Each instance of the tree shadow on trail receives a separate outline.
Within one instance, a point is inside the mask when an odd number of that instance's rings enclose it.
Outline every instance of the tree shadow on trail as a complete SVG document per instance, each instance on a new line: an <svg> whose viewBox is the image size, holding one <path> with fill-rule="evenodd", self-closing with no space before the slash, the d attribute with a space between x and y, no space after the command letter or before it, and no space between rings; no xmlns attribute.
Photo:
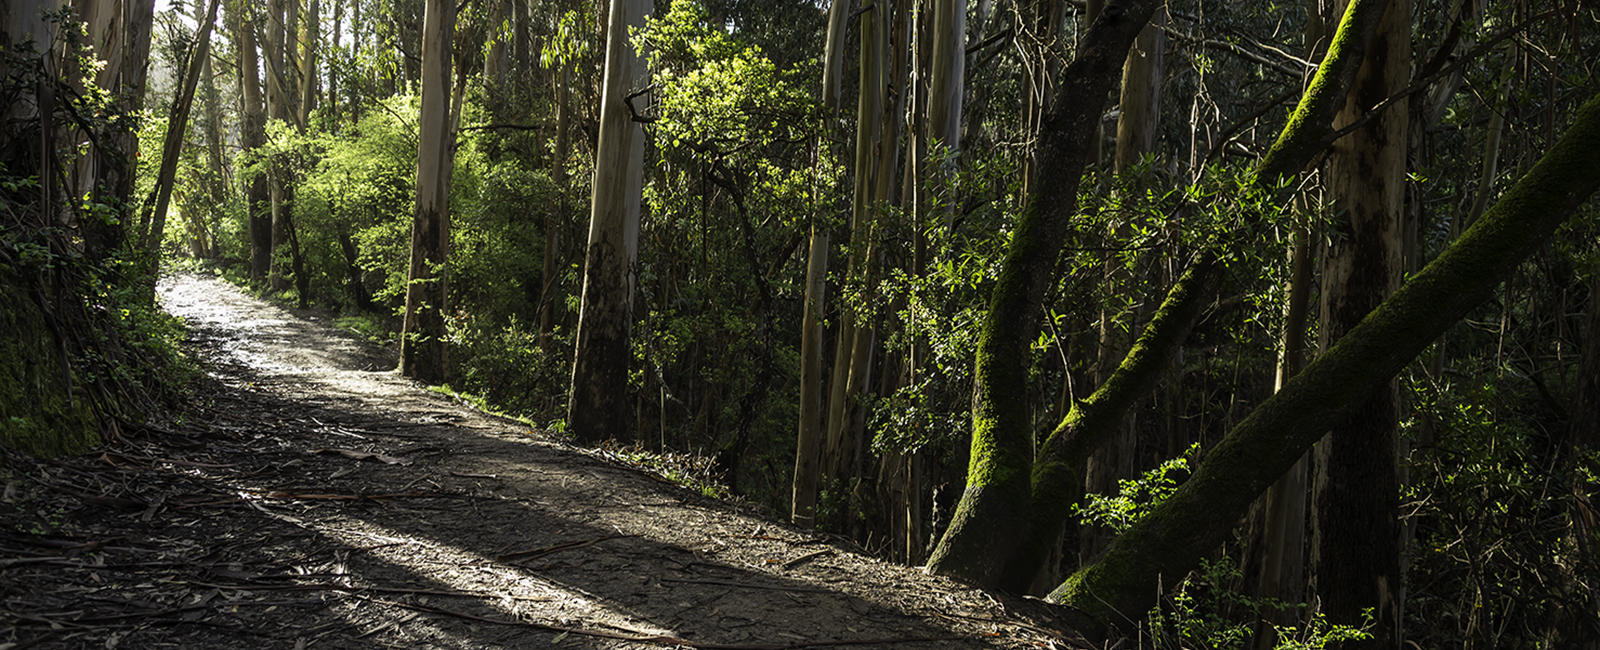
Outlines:
<svg viewBox="0 0 1600 650"><path fill-rule="evenodd" d="M6 455L6 476L25 475L34 488L7 502L60 515L52 537L6 532L0 542L0 619L11 625L0 641L63 647L231 647L252 639L282 647L662 647L675 638L703 647L817 647L831 639L875 647L1042 647L1066 637L1025 614L1042 607L969 589L948 580L865 558L786 524L763 521L731 506L532 435L527 428L479 413L385 372L366 371L378 353L345 335L270 307L217 284L188 288L194 351L210 365L200 392L210 402L179 428L117 442L100 455L28 464Z"/></svg>

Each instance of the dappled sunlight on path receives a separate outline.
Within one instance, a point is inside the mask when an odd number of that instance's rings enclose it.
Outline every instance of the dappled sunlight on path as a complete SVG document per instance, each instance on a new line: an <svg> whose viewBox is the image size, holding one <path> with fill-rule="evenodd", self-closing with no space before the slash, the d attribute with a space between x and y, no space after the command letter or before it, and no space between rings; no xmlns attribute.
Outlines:
<svg viewBox="0 0 1600 650"><path fill-rule="evenodd" d="M129 448L81 460L97 491L140 504L126 512L80 511L79 535L119 536L129 548L162 548L160 568L147 567L148 557L100 556L101 566L133 565L117 575L78 561L66 568L31 563L4 575L18 584L56 584L129 602L172 603L179 613L133 624L114 606L102 603L89 615L99 627L29 627L17 638L92 641L100 635L145 645L222 646L226 639L258 637L283 647L595 647L797 648L836 645L930 648L1066 647L1062 632L1049 630L1038 602L1002 599L913 569L873 560L817 534L771 521L569 446L512 421L490 416L399 377L389 356L317 319L266 304L216 279L184 274L161 282L164 307L190 324L191 350L207 364L202 411L179 431L129 442ZM29 620L56 621L42 602Z"/></svg>

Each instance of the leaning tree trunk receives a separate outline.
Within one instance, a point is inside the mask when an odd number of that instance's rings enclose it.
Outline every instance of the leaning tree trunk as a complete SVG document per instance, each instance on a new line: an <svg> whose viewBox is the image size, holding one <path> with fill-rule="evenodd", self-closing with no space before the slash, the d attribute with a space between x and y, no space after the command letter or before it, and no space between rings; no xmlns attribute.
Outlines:
<svg viewBox="0 0 1600 650"><path fill-rule="evenodd" d="M1071 92L1059 93L1047 127L1042 169L1064 182L1044 185L1029 200L1005 260L980 339L972 453L966 488L950 525L928 565L933 570L952 573L984 585L1023 590L1066 530L1067 505L1081 498L1083 465L1088 455L1107 441L1138 394L1148 390L1148 366L1161 356L1143 341L1176 346L1191 326L1198 306L1224 269L1217 250L1207 251L1178 281L1124 360L1083 406L1097 405L1066 416L1041 447L1037 462L1032 458L1033 436L1023 401L1028 346L1037 332L1040 302L1066 234L1065 222L1075 209L1076 183L1092 154L1100 106L1072 103L1076 98L1104 96L1116 78L1129 43L1154 9L1154 3L1133 2L1109 7L1084 38L1084 52L1063 74ZM1333 117L1386 8L1387 0L1356 0L1347 9L1334 42L1305 95L1257 169L1256 182L1275 187L1277 179L1298 173L1327 143ZM1106 51L1114 38L1116 51Z"/></svg>
<svg viewBox="0 0 1600 650"><path fill-rule="evenodd" d="M400 352L400 374L429 383L444 382L447 361L444 320L448 298L446 268L450 229L449 206L449 186L451 151L454 139L450 124L452 44L455 21L455 6L452 0L427 0L424 26L418 166L410 258Z"/></svg>
<svg viewBox="0 0 1600 650"><path fill-rule="evenodd" d="M632 427L628 399L628 369L631 356L630 342L631 312L641 204L644 135L641 127L633 121L627 98L634 88L643 86L647 70L629 42L629 31L641 28L652 9L651 0L611 0L599 134L592 191L591 214L567 421L568 432L581 442L595 442L609 438L625 438Z"/></svg>
<svg viewBox="0 0 1600 650"><path fill-rule="evenodd" d="M1600 176L1591 172L1600 165L1600 98L1597 94L1579 108L1573 124L1533 168L1472 227L1310 365L1234 427L1207 455L1188 481L1115 540L1100 561L1077 572L1050 594L1050 600L1072 606L1106 625L1119 626L1142 620L1158 597L1157 587L1167 588L1199 565L1200 560L1223 543L1256 497L1326 433L1327 423L1349 415L1389 381L1434 339L1493 294L1494 288L1576 211L1600 185Z"/></svg>
<svg viewBox="0 0 1600 650"><path fill-rule="evenodd" d="M159 247L163 237L167 209L169 205L178 164L196 89L202 66L209 57L210 38L219 0L211 0L205 15L200 23L182 75L178 92L174 98L163 148L162 161L156 179L151 199L140 221L142 240L140 244L150 257L150 283L154 281L155 262L159 257Z"/></svg>
<svg viewBox="0 0 1600 650"><path fill-rule="evenodd" d="M927 563L931 570L951 573L985 585L998 585L1029 527L1033 441L1026 386L1031 344L1038 331L1045 289L1054 281L1055 262L1064 243L1077 201L1077 188L1093 150L1093 142L1105 100L1118 78L1129 46L1155 10L1157 0L1126 0L1103 12L1085 36L1081 51L1063 75L1063 86L1044 118L1043 129L1048 135L1039 143L1038 162L1041 175L1053 181L1039 184L1029 193L991 297L979 337L976 365L971 452L966 487L947 531Z"/></svg>

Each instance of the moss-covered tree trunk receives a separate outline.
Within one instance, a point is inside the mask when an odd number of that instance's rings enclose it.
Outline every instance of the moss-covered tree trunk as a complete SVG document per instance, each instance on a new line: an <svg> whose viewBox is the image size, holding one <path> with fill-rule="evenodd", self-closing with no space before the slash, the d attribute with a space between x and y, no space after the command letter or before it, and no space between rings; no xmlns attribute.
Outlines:
<svg viewBox="0 0 1600 650"><path fill-rule="evenodd" d="M1033 436L1022 389L1027 370L1027 347L1037 332L1041 297L1065 236L1065 219L1075 208L1076 183L1090 158L1100 110L1070 102L1086 97L1101 97L1119 77L1124 53L1156 5L1133 2L1109 7L1085 37L1085 50L1064 73L1065 85L1043 133L1052 177L1063 181L1044 185L1030 198L1003 265L980 339L972 447L967 489L928 566L932 570L951 573L985 585L1021 590L1028 585L1067 523L1066 508L1081 496L1082 468L1089 454L1105 441L1135 399L1150 389L1141 358L1151 363L1150 345L1138 341L1100 389L1092 411L1069 413L1047 441L1038 469L1033 464ZM1280 177L1297 173L1327 145L1333 118L1385 10L1388 0L1354 0L1347 8L1329 52L1285 128L1257 169L1257 181L1273 187ZM1156 315L1167 313L1172 317L1152 319L1139 340L1180 344L1206 296L1223 271L1219 251L1206 252L1177 282ZM1125 24L1131 16L1141 21L1138 25Z"/></svg>
<svg viewBox="0 0 1600 650"><path fill-rule="evenodd" d="M1154 0L1129 0L1108 6L1088 31L1079 54L1064 73L1062 87L1044 119L1038 158L1040 174L1053 182L1040 184L1030 193L1000 271L981 330L977 354L971 456L965 490L949 527L928 561L929 569L954 574L985 585L997 585L1023 536L1030 517L1030 478L1033 462L1033 424L1030 420L1025 387L1030 360L1029 346L1039 331L1043 294L1053 279L1056 263L1077 204L1076 193L1108 94L1117 82L1128 48L1159 3Z"/></svg>
<svg viewBox="0 0 1600 650"><path fill-rule="evenodd" d="M1392 645L1397 631L1401 588L1399 557L1397 436L1398 392L1392 381L1376 388L1345 417L1333 423L1328 437L1317 445L1316 458L1312 568L1323 613L1336 623L1359 624L1363 610L1374 610L1373 639L1364 645L1375 648ZM1323 263L1320 330L1325 350L1352 328L1398 286L1402 272L1402 241L1405 195L1408 114L1406 102L1400 102L1333 145L1328 186L1338 212ZM1355 121L1369 108L1406 86L1410 73L1410 0L1393 0L1371 47L1372 55L1362 67L1336 121L1336 127Z"/></svg>
<svg viewBox="0 0 1600 650"><path fill-rule="evenodd" d="M1600 176L1592 173L1600 164L1600 96L1595 96L1578 110L1572 125L1539 162L1472 227L1282 389L1250 413L1213 448L1191 478L1170 497L1116 539L1101 560L1077 572L1050 594L1051 600L1070 605L1113 627L1142 619L1162 590L1177 582L1223 542L1257 496L1323 435L1329 422L1345 416L1386 383L1437 336L1490 296L1496 286L1600 187Z"/></svg>

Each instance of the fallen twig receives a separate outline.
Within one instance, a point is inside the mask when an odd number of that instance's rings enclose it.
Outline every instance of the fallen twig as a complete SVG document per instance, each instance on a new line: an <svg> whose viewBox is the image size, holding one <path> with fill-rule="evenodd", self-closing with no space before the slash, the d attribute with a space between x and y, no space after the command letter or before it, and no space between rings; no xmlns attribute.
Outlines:
<svg viewBox="0 0 1600 650"><path fill-rule="evenodd" d="M811 552L785 562L782 566L785 570L792 569L804 563L821 556L833 553L833 549L823 549Z"/></svg>
<svg viewBox="0 0 1600 650"><path fill-rule="evenodd" d="M632 534L613 534L584 540L569 542L538 548L512 552L503 554L497 558L501 561L526 560L557 552L590 546L608 540L639 536Z"/></svg>

